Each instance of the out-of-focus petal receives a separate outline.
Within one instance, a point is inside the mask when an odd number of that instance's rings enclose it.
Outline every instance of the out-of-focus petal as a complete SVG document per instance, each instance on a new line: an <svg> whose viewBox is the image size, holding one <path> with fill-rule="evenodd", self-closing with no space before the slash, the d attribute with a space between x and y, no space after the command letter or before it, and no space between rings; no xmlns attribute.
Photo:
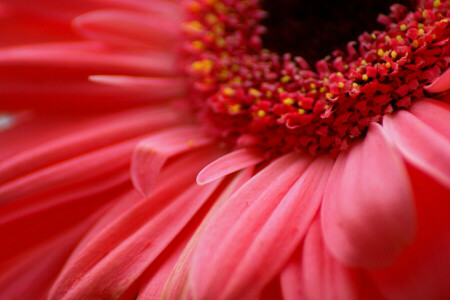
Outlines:
<svg viewBox="0 0 450 300"><path fill-rule="evenodd" d="M390 137L405 158L412 164L424 171L444 185L450 188L450 140L407 111L400 111L393 115L384 117L383 126ZM448 127L448 120L442 127Z"/></svg>
<svg viewBox="0 0 450 300"><path fill-rule="evenodd" d="M325 243L332 254L340 261L350 266L367 267L381 267L390 264L413 239L415 232L415 219L411 188L406 169L399 155L391 145L380 125L374 123L363 141L353 146L349 151L341 153L338 158L329 180L324 199L321 218Z"/></svg>
<svg viewBox="0 0 450 300"><path fill-rule="evenodd" d="M433 129L450 140L450 105L444 102L431 99L423 99L425 100L419 101L412 106L410 110L411 113Z"/></svg>
<svg viewBox="0 0 450 300"><path fill-rule="evenodd" d="M324 245L320 224L317 219L311 226L306 237L303 247L302 258L302 273L303 282L301 283L304 288L304 295L305 299L316 300L344 300L359 299L358 290L357 272L344 266L335 259Z"/></svg>
<svg viewBox="0 0 450 300"><path fill-rule="evenodd" d="M244 289L234 285L240 281L233 283L234 276L244 279L254 278L253 272L259 273L263 264L251 264L252 260L250 254L247 259L247 250L254 254L257 246L269 246L270 242L264 240L264 234L259 237L258 233L262 231L270 231L271 226L264 227L275 209L294 183L310 163L309 157L295 154L290 154L280 158L261 171L229 198L212 218L201 238L199 245L194 255L191 273L191 280L194 297L203 298L210 298L218 295L224 299L232 298L238 295L243 299L255 297L274 274L268 274L269 278L255 278L262 281L245 285ZM250 267L249 274L245 274L245 268L240 268L241 262ZM277 247L276 236L272 246L280 250L283 246ZM282 205L279 214L287 208ZM291 194L286 202L290 202L292 196ZM318 167L313 170L326 170ZM304 180L311 180L308 175ZM288 234L292 233L293 229L288 230ZM277 214L274 214L274 219L277 219ZM237 295L238 290L243 292Z"/></svg>
<svg viewBox="0 0 450 300"><path fill-rule="evenodd" d="M254 165L262 161L264 157L261 152L249 149L240 149L223 156L218 159L207 166L198 174L197 179L197 184L204 184L208 183L244 168Z"/></svg>
<svg viewBox="0 0 450 300"><path fill-rule="evenodd" d="M428 92L433 93L438 93L446 91L450 89L450 68L446 71L438 78L431 84L425 88Z"/></svg>
<svg viewBox="0 0 450 300"><path fill-rule="evenodd" d="M450 299L450 287L449 283L450 273L450 191L417 168L410 165L408 169L412 182L416 201L418 225L417 234L412 245L406 248L404 252L394 265L382 270L372 272L372 277L378 285L383 294L389 299L409 299L413 300L432 299Z"/></svg>
<svg viewBox="0 0 450 300"><path fill-rule="evenodd" d="M214 140L206 136L200 128L193 126L185 126L172 128L153 135L149 138L139 143L134 151L131 162L131 174L134 185L139 192L145 196L149 196L151 190L163 166L169 158L190 150L205 146Z"/></svg>

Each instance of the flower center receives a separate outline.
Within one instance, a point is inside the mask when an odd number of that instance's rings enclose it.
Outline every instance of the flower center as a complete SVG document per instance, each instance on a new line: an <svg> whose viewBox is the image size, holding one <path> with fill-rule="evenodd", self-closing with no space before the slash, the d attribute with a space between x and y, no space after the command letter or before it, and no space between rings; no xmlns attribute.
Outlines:
<svg viewBox="0 0 450 300"><path fill-rule="evenodd" d="M271 50L281 54L288 52L294 55L304 57L309 63L313 64L318 60L328 55L337 48L344 49L347 42L356 39L364 31L382 30L383 26L375 20L380 13L387 14L389 10L389 6L398 3L406 6L411 10L416 6L413 0L367 0L363 2L359 0L334 1L324 0L307 1L289 0L264 0L260 2L264 11L270 12L269 17L263 20L263 24L267 29L267 33L262 36L264 46Z"/></svg>
<svg viewBox="0 0 450 300"><path fill-rule="evenodd" d="M260 24L267 15L262 9L259 0L188 0L186 4L187 18L185 25L187 39L184 46L186 70L191 81L190 97L199 119L207 132L218 137L233 147L261 147L269 156L305 149L312 154L328 152L334 155L347 148L356 138L363 137L371 122L381 122L384 114L409 107L414 100L424 96L424 86L436 78L449 66L449 3L438 0L422 0L416 11L408 12L407 8L398 4L391 6L391 12L388 16L380 15L378 19L384 29L361 33L356 42L346 43L345 51L337 50L314 64L315 68L311 68L305 59L264 49L262 38L268 29ZM299 37L293 48L312 48ZM290 3L286 0L282 0L277 3ZM310 27L316 26L317 20Z"/></svg>

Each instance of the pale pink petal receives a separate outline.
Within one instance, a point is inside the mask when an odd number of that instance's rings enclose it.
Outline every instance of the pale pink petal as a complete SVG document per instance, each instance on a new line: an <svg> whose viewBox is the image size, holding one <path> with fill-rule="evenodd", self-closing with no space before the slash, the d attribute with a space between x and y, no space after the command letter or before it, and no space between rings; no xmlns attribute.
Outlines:
<svg viewBox="0 0 450 300"><path fill-rule="evenodd" d="M83 76L88 76L94 74L108 74L144 76L176 76L178 74L173 55L158 52L152 53L115 53L111 51L106 52L92 51L83 51L76 49L66 49L37 46L24 46L20 47L0 49L0 62L2 66L2 74L9 73L6 77L13 78L26 76L27 77L33 76L37 78L49 76L56 78L62 74L66 77L73 78Z"/></svg>
<svg viewBox="0 0 450 300"><path fill-rule="evenodd" d="M431 84L424 88L430 93L438 93L447 91L450 87L450 69L446 71L438 78Z"/></svg>
<svg viewBox="0 0 450 300"><path fill-rule="evenodd" d="M203 186L194 185L176 199L165 208L154 216L135 232L130 234L121 244L116 247L94 265L90 266L86 273L76 274L76 280L70 286L62 285L56 285L57 288L52 290L50 299L69 299L98 298L116 298L126 291L129 286L136 280L164 249L181 230L213 192L218 184L211 184ZM77 260L71 262L77 265Z"/></svg>
<svg viewBox="0 0 450 300"><path fill-rule="evenodd" d="M321 157L313 161L275 208L272 209L272 213L256 232L247 232L245 224L241 230L236 230L239 235L243 235L248 246L235 255L240 259L229 281L227 287L224 291L224 299L233 297L250 298L263 288L282 268L304 237L321 203L325 189L334 161L326 157ZM248 213L244 214L242 218L249 216L255 219L259 217L253 214L250 208ZM233 255L234 248L229 247L230 255ZM260 203L252 207L265 205ZM275 259L273 253L277 254Z"/></svg>
<svg viewBox="0 0 450 300"><path fill-rule="evenodd" d="M78 125L74 128L78 131L72 134L67 134L62 137L29 149L10 158L0 164L0 183L22 176L25 174L56 163L106 146L115 143L135 137L149 132L176 124L176 116L172 110L164 109L140 109L132 110L117 114L98 118L93 122Z"/></svg>
<svg viewBox="0 0 450 300"><path fill-rule="evenodd" d="M204 184L208 183L237 171L259 163L265 158L262 153L258 151L250 149L241 149L232 152L228 154L221 157L207 166L198 174L197 179L197 184Z"/></svg>
<svg viewBox="0 0 450 300"><path fill-rule="evenodd" d="M328 251L324 244L319 220L316 220L309 230L303 246L302 261L302 276L303 280L302 285L304 288L305 299L318 300L342 300L361 299L358 294L357 275L356 271L348 268L339 263Z"/></svg>
<svg viewBox="0 0 450 300"><path fill-rule="evenodd" d="M212 143L212 139L206 136L200 128L193 126L187 126L183 127L178 127L166 130L158 134L154 134L149 138L140 142L134 151L131 162L131 174L134 185L139 192L145 196L149 196L151 190L156 180L161 169L168 159L172 157L180 154L206 145Z"/></svg>
<svg viewBox="0 0 450 300"><path fill-rule="evenodd" d="M340 154L330 177L323 203L321 218L325 243L332 254L340 261L350 266L373 267L380 267L391 263L412 240L415 233L415 219L411 188L406 169L399 155L391 145L380 125L373 122L365 139L352 147L349 151Z"/></svg>
<svg viewBox="0 0 450 300"><path fill-rule="evenodd" d="M302 261L302 245L294 253L285 267L282 271L280 277L283 299L288 300L294 300L305 299L305 294L303 284L304 280L302 276L303 276L301 261Z"/></svg>
<svg viewBox="0 0 450 300"><path fill-rule="evenodd" d="M220 194L204 218L202 222L198 227L194 235L185 248L180 258L174 267L164 287L162 294L161 299L178 299L176 300L187 299L190 297L189 290L189 270L192 262L192 258L198 245L199 238L203 233L206 226L211 218L220 206L228 200L229 196L233 193L249 180L252 176L253 168L248 168L239 173L235 177Z"/></svg>
<svg viewBox="0 0 450 300"><path fill-rule="evenodd" d="M50 166L12 181L0 186L0 203L3 204L13 201L17 201L23 198L50 190L50 189L76 183L91 178L101 175L114 173L126 168L129 163L131 154L138 140L131 140L103 149Z"/></svg>
<svg viewBox="0 0 450 300"><path fill-rule="evenodd" d="M444 102L432 99L425 99L416 102L411 108L410 111L414 116L418 118L433 129L445 137L450 141L450 105Z"/></svg>
<svg viewBox="0 0 450 300"><path fill-rule="evenodd" d="M74 29L88 39L99 41L104 41L108 43L133 47L142 47L162 50L167 51L175 46L179 24L168 21L168 19L150 17L146 14L116 10L100 10L88 13L74 19L73 24Z"/></svg>
<svg viewBox="0 0 450 300"><path fill-rule="evenodd" d="M127 198L137 197L137 191L134 195L125 195L112 210L105 215L80 244L69 261L53 287L51 293L55 299L59 299L71 289L73 293L91 293L96 294L101 292L102 284L89 285L90 279L105 283L105 272L112 276L121 273L125 276L116 278L121 282L115 284L111 281L105 293L123 293L128 287L146 268L159 254L191 218L213 190L217 184L206 185L202 187L195 186L195 175L207 162L217 157L210 148L188 154L174 162L161 173L161 179L158 183L151 197L137 201L132 201L130 207L126 207ZM107 268L119 268L111 273ZM110 263L112 259L120 264ZM175 182L178 189L172 188ZM190 167L185 167L188 161ZM130 267L125 273L126 266Z"/></svg>
<svg viewBox="0 0 450 300"><path fill-rule="evenodd" d="M450 287L449 283L450 273L450 191L416 168L410 167L409 169L416 201L418 225L417 235L413 243L392 266L382 270L374 271L372 276L387 299L409 299L413 300L430 299L450 299Z"/></svg>
<svg viewBox="0 0 450 300"><path fill-rule="evenodd" d="M406 160L431 176L444 185L450 188L450 140L438 132L410 113L405 111L400 111L393 115L384 117L383 126L390 137ZM448 121L441 127L448 127Z"/></svg>
<svg viewBox="0 0 450 300"><path fill-rule="evenodd" d="M291 153L278 159L257 174L237 191L220 207L207 226L202 236L198 247L194 255L191 271L191 280L193 296L200 299L231 296L223 293L245 253L272 212L310 162L308 157ZM252 295L255 290L251 290Z"/></svg>

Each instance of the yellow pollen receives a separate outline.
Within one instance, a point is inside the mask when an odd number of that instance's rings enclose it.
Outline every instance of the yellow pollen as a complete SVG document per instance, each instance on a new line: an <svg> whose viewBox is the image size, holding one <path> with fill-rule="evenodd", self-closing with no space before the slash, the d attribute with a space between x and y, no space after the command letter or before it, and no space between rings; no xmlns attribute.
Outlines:
<svg viewBox="0 0 450 300"><path fill-rule="evenodd" d="M421 36L424 34L424 30L423 29L419 29L418 31L418 35Z"/></svg>
<svg viewBox="0 0 450 300"><path fill-rule="evenodd" d="M278 88L277 91L279 94L283 93L284 91L284 89L282 88Z"/></svg>
<svg viewBox="0 0 450 300"><path fill-rule="evenodd" d="M414 40L412 44L413 47L416 48L418 47L418 41L416 40Z"/></svg>
<svg viewBox="0 0 450 300"><path fill-rule="evenodd" d="M388 69L391 68L391 64L388 62L385 64Z"/></svg>
<svg viewBox="0 0 450 300"><path fill-rule="evenodd" d="M328 89L324 86L323 85L320 89L320 92L323 93Z"/></svg>
<svg viewBox="0 0 450 300"><path fill-rule="evenodd" d="M235 90L229 87L225 87L223 90L223 94L226 96L229 96L230 97L235 95L236 94Z"/></svg>
<svg viewBox="0 0 450 300"><path fill-rule="evenodd" d="M266 95L267 98L271 98L272 96L272 92L271 91L267 91L265 95Z"/></svg>
<svg viewBox="0 0 450 300"><path fill-rule="evenodd" d="M362 77L363 80L366 81L368 80L368 75L367 74L363 74Z"/></svg>
<svg viewBox="0 0 450 300"><path fill-rule="evenodd" d="M334 95L333 94L329 92L330 93L326 93L326 97L329 98L333 98Z"/></svg>
<svg viewBox="0 0 450 300"><path fill-rule="evenodd" d="M397 56L397 55L396 51L392 51L391 54L391 56L394 60Z"/></svg>
<svg viewBox="0 0 450 300"><path fill-rule="evenodd" d="M197 49L198 50L203 50L205 46L203 42L201 41L193 41L191 44L193 48Z"/></svg>
<svg viewBox="0 0 450 300"><path fill-rule="evenodd" d="M258 90L253 88L252 87L249 91L249 93L253 96L257 97L261 96L262 93Z"/></svg>
<svg viewBox="0 0 450 300"><path fill-rule="evenodd" d="M348 64L345 64L344 66L345 70L348 70L349 68Z"/></svg>
<svg viewBox="0 0 450 300"><path fill-rule="evenodd" d="M400 30L402 31L406 31L407 27L405 24L401 24L400 26Z"/></svg>
<svg viewBox="0 0 450 300"><path fill-rule="evenodd" d="M263 110L258 110L257 115L259 117L264 117L266 114L267 113Z"/></svg>
<svg viewBox="0 0 450 300"><path fill-rule="evenodd" d="M336 74L341 77L344 75L340 72L337 72Z"/></svg>
<svg viewBox="0 0 450 300"><path fill-rule="evenodd" d="M353 88L357 88L360 86L355 82L352 84Z"/></svg>
<svg viewBox="0 0 450 300"><path fill-rule="evenodd" d="M284 83L286 83L290 81L291 80L290 76L286 76L288 75L284 76L281 78L281 82Z"/></svg>
<svg viewBox="0 0 450 300"><path fill-rule="evenodd" d="M439 0L434 0L433 3L434 8L437 8L441 5L441 1Z"/></svg>
<svg viewBox="0 0 450 300"><path fill-rule="evenodd" d="M230 106L229 107L229 111L232 113L238 113L240 111L241 107L241 105L239 104L235 104Z"/></svg>
<svg viewBox="0 0 450 300"><path fill-rule="evenodd" d="M339 88L343 89L342 88L344 87L344 83L343 82L339 82L338 84Z"/></svg>
<svg viewBox="0 0 450 300"><path fill-rule="evenodd" d="M432 36L431 36L434 41L436 38L436 34L432 34Z"/></svg>
<svg viewBox="0 0 450 300"><path fill-rule="evenodd" d="M385 41L388 42L390 41L390 36L385 36Z"/></svg>
<svg viewBox="0 0 450 300"><path fill-rule="evenodd" d="M289 105L290 106L294 104L294 100L290 98L287 98L283 100L283 102L285 105Z"/></svg>
<svg viewBox="0 0 450 300"><path fill-rule="evenodd" d="M384 53L383 49L380 48L377 53L379 57L380 56L383 56L384 54Z"/></svg>
<svg viewBox="0 0 450 300"><path fill-rule="evenodd" d="M424 24L423 23L419 23L418 26L419 29L423 29L424 28Z"/></svg>
<svg viewBox="0 0 450 300"><path fill-rule="evenodd" d="M208 22L210 24L214 24L218 22L218 19L216 15L209 13L211 14L207 14L205 17L206 22Z"/></svg>
<svg viewBox="0 0 450 300"><path fill-rule="evenodd" d="M305 110L301 108L299 108L298 111L299 114L301 115L305 114Z"/></svg>
<svg viewBox="0 0 450 300"><path fill-rule="evenodd" d="M219 75L219 79L222 80L222 81L227 79L229 75L230 74L228 70L224 69L220 71Z"/></svg>
<svg viewBox="0 0 450 300"><path fill-rule="evenodd" d="M311 90L312 89L316 89L316 84L312 83L310 85Z"/></svg>
<svg viewBox="0 0 450 300"><path fill-rule="evenodd" d="M316 94L317 92L317 90L316 89L312 89L310 92L313 94Z"/></svg>
<svg viewBox="0 0 450 300"><path fill-rule="evenodd" d="M374 39L376 39L376 35L375 34L371 34L371 37Z"/></svg>
<svg viewBox="0 0 450 300"><path fill-rule="evenodd" d="M367 61L363 59L362 61L361 59L361 64L362 66L366 66L367 65Z"/></svg>
<svg viewBox="0 0 450 300"><path fill-rule="evenodd" d="M189 31L200 32L205 30L204 26L198 21L194 21L184 24L184 28Z"/></svg>

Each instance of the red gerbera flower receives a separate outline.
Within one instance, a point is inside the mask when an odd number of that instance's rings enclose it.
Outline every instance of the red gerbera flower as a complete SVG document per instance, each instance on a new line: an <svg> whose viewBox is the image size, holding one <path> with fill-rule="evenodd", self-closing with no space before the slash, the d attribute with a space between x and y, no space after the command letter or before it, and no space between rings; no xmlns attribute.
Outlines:
<svg viewBox="0 0 450 300"><path fill-rule="evenodd" d="M450 85L449 3L445 1L406 1L411 7L392 5L390 14L377 17L382 27L368 30L345 46L335 35L352 27L345 21L329 26L330 17L315 28L311 11L336 11L327 1L306 5L285 0L276 5L256 0L188 0L181 3L167 0L107 0L53 1L3 0L0 5L3 32L0 38L0 111L0 235L0 299L416 299L449 299L450 257L450 140L448 92ZM314 63L324 36L327 41L340 41L332 53ZM355 5L341 6L346 11Z"/></svg>

